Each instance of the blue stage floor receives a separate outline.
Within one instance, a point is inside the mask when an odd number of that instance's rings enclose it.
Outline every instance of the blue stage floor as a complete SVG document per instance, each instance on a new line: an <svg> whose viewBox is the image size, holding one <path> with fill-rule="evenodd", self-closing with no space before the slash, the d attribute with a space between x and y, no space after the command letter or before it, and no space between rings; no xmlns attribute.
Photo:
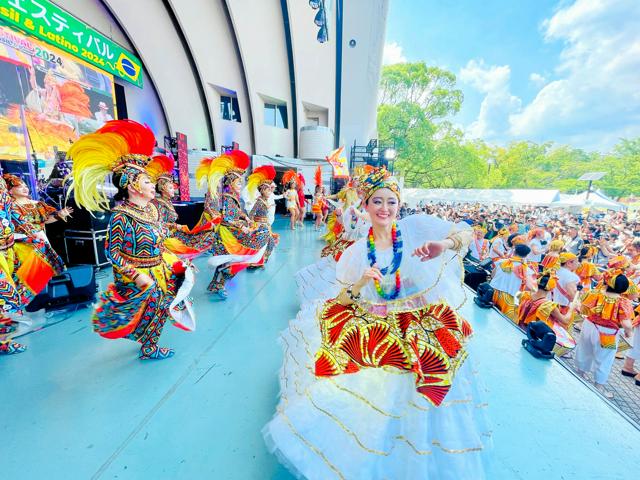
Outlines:
<svg viewBox="0 0 640 480"><path fill-rule="evenodd" d="M139 479L143 478L240 480L292 478L266 450L260 432L275 410L278 390L277 373L281 363L281 350L275 339L297 311L293 273L315 259L321 246L311 225L295 232L282 231L282 241L265 271L243 272L231 284L228 302L213 301L205 292L209 274L203 260L198 263L203 268L193 294L199 323L197 332L189 334L167 326L161 344L176 348L176 356L169 361L144 363L137 360L138 346L130 341L105 341L91 331L88 309L77 312L70 319L22 338L30 349L22 355L0 358L0 393L2 446L0 450L0 479ZM477 309L469 298L465 313L477 330L472 347L479 370L490 391L490 415L494 424L493 470L488 479L634 479L640 471L640 432L586 385L558 363L535 360L520 347L521 334L494 311Z"/></svg>

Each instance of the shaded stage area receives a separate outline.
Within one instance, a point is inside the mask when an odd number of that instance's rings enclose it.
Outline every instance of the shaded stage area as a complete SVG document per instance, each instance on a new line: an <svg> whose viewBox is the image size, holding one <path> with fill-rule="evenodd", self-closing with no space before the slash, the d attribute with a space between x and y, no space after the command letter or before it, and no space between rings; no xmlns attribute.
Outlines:
<svg viewBox="0 0 640 480"><path fill-rule="evenodd" d="M311 225L291 233L284 229L287 221L279 220L275 227L282 234L281 243L265 270L241 273L230 285L227 302L214 301L205 291L209 278L205 258L197 261L201 270L193 294L199 330L189 334L167 325L160 344L176 348L176 357L160 363L137 361L138 346L132 342L103 340L91 331L89 310L78 311L67 320L21 338L30 348L19 356L0 358L2 457L2 478L93 479L169 478L174 479L291 479L290 475L266 449L260 431L274 412L279 388L277 374L283 357L276 337L298 310L293 274L316 259L322 245ZM522 334L495 311L478 309L470 299L462 310L477 331L470 347L478 369L489 390L489 414L492 420L494 446L490 479L635 479L640 468L640 430L561 364L534 359L519 346Z"/></svg>

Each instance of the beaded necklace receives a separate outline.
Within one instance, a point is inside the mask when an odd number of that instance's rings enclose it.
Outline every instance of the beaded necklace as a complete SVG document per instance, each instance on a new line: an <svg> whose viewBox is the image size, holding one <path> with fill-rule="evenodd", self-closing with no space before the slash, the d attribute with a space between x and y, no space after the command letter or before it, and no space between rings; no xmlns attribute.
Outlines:
<svg viewBox="0 0 640 480"><path fill-rule="evenodd" d="M400 266L402 259L402 248L403 244L400 230L398 230L395 221L392 226L391 232L393 244L393 259L391 265L384 268L380 269L381 275L395 274L395 287L392 293L388 293L383 290L382 286L378 280L374 280L374 284L377 292L380 297L386 300L393 300L398 297L401 289L401 283ZM377 263L376 252L372 226L370 227L368 235L368 259L371 267Z"/></svg>

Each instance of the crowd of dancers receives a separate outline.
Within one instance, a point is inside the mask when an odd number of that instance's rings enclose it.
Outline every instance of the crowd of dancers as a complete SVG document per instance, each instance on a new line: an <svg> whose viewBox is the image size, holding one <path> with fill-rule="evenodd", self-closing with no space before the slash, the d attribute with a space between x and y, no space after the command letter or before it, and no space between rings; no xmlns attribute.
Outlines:
<svg viewBox="0 0 640 480"><path fill-rule="evenodd" d="M92 318L94 331L108 339L126 338L141 343L139 359L167 359L175 354L171 348L158 346L166 320L187 331L195 330L195 319L189 293L195 281L195 270L191 261L199 255L209 255L213 274L208 290L223 299L227 297L225 282L247 267L264 267L279 238L271 229L274 205L271 198L276 170L271 166L258 167L248 176L246 192L250 201L250 209L240 198L250 159L244 152L236 151L203 160L196 173L199 182L207 185L205 209L198 224L192 228L177 223L178 216L171 201L175 193L173 160L163 155L154 155L155 136L148 127L129 120L108 121L94 133L83 136L71 146L68 153L73 163L70 190L77 205L92 212L112 210L104 249L113 269L113 281L101 294ZM29 303L47 284L50 279L65 268L62 261L48 243L43 224L66 219L74 212L69 207L57 211L46 204L29 200L29 191L23 181L12 175L4 175L0 185L2 232L0 243L0 355L23 353L26 347L12 339ZM115 205L112 209L104 187L108 177L116 188Z"/></svg>
<svg viewBox="0 0 640 480"><path fill-rule="evenodd" d="M504 206L431 204L419 206L418 211L467 222L473 226L474 238L470 245L469 258L491 270L490 285L493 289L493 303L509 318L525 330L531 322L540 321L555 331L557 344L554 352L573 359L576 369L587 380L590 372L596 386L606 398L613 398L614 393L606 388L616 357L625 359L619 374L634 379L636 385L640 386L640 375L633 364L640 359L640 309L637 305L640 280L640 224L624 212L587 213L536 207L508 207Z"/></svg>
<svg viewBox="0 0 640 480"><path fill-rule="evenodd" d="M355 173L337 195L325 195L319 169L311 208L317 230L327 223L320 259L296 273L300 311L280 337L285 357L280 373L281 396L274 416L263 431L268 446L294 474L307 478L409 478L484 479L491 434L485 412L484 388L466 349L473 329L461 312L467 298L462 266L465 256L492 266L493 303L523 329L533 321L544 321L558 333L558 343L569 343L578 312L582 314L575 364L584 372L592 371L599 388L605 384L621 337L636 329L635 345L622 373L633 377L639 334L632 303L637 297L640 242L606 248L576 233L593 225L574 217L564 231L520 221L516 213L475 206L430 205L406 217L399 183L386 169L368 167ZM110 121L94 133L81 137L68 151L73 163L70 189L78 206L93 212L112 210L105 247L113 272L113 282L101 293L91 321L95 332L106 339L128 339L140 343L140 360L163 360L175 353L159 343L166 321L186 331L195 330L195 318L189 294L197 276L191 260L205 254L213 273L207 290L221 299L227 299L226 282L244 269L264 267L280 237L272 231L276 198L285 198L292 229L296 228L306 207L303 177L292 170L283 175L284 195L274 196L276 170L268 165L249 170L250 158L238 149L200 162L195 179L207 187L203 214L193 229L180 224L171 200L175 193L172 159L152 153L156 139L149 128L132 121ZM43 224L68 218L72 209L57 210L29 199L27 187L16 177L5 175L0 183L2 230L0 241L0 354L21 353L26 347L11 340L26 305L64 266L44 235ZM118 191L112 208L104 186L109 177ZM538 221L557 221L537 211Z"/></svg>

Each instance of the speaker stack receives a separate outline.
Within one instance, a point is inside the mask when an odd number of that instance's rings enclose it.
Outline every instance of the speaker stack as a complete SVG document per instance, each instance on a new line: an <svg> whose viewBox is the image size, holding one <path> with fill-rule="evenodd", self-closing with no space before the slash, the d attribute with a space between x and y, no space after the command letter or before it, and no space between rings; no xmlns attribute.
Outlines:
<svg viewBox="0 0 640 480"><path fill-rule="evenodd" d="M74 209L73 217L66 225L67 228L64 232L64 247L67 258L67 265L91 265L99 267L103 267L109 263L106 257L105 242L107 235L109 221L111 217L111 212L90 212L76 205L72 198L66 204Z"/></svg>

